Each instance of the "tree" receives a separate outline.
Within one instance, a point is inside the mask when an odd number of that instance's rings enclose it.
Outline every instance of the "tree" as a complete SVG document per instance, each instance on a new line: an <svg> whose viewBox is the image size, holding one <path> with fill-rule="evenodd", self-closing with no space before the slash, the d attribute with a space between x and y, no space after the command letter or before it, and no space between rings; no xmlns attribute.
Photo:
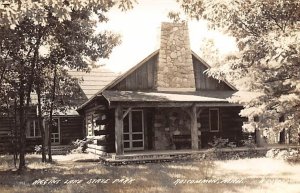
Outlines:
<svg viewBox="0 0 300 193"><path fill-rule="evenodd" d="M203 45L202 43L200 55L205 61L209 61L209 63L212 67L214 66L218 66L219 64L223 59L224 58L221 58L220 52L218 48L217 48L215 44L215 40L211 38L204 38L203 41Z"/></svg>
<svg viewBox="0 0 300 193"><path fill-rule="evenodd" d="M296 0L249 0L245 1L223 0L212 1L206 0L177 0L185 12L194 18L207 20L211 28L221 30L236 38L239 51L235 54L227 58L227 62L219 65L219 72L215 72L211 73L212 76L224 78L230 76L236 85L241 88L262 93L251 98L252 99L239 97L232 100L242 104L246 107L240 114L249 117L259 116L263 118L255 125L261 129L265 129L277 133L284 128L288 129L290 133L290 141L295 143L299 127L300 109L300 64L300 35L299 31L300 13L300 2ZM279 123L277 119L284 114L285 121Z"/></svg>
<svg viewBox="0 0 300 193"><path fill-rule="evenodd" d="M72 11L76 10L80 10L84 9L92 11L99 16L99 18L103 17L103 13L107 12L111 7L115 5L123 11L130 9L132 9L134 4L137 0L75 0L77 1L69 0L28 0L24 1L20 0L5 0L0 3L0 26L11 26L9 27L14 28L18 25L26 18L34 21L34 24L41 24L43 27L47 23L46 19L49 13L51 13L61 22L65 20L70 20Z"/></svg>
<svg viewBox="0 0 300 193"><path fill-rule="evenodd" d="M31 99L31 94L34 90L38 92L39 116L39 122L41 124L42 104L48 104L45 102L50 98L50 118L52 115L56 100L57 83L61 77L57 76L66 69L89 70L89 61L94 61L100 58L107 58L111 52L112 48L118 44L118 37L110 33L94 34L94 27L97 22L108 21L104 14L116 3L123 10L133 7L131 1L125 0L118 1L102 0L97 1L93 0L89 1L84 0L72 1L63 0L41 1L37 0L35 1L16 1L0 3L1 27L1 34L7 34L1 40L1 53L6 53L7 57L1 54L0 68L1 82L5 79L10 86L16 85L14 88L18 98L18 105L20 128L20 154L19 171L25 167L25 131L27 119L27 112L29 108ZM44 46L50 46L49 54L45 56L40 52L40 48ZM49 77L52 77L53 84L49 86ZM93 20L93 14L97 16L98 21ZM46 97L44 103L40 100L42 96ZM50 137L51 135L51 125L52 119L50 119ZM50 148L49 159L51 162L51 150ZM47 92L51 97L47 99ZM14 75L14 79L10 74Z"/></svg>

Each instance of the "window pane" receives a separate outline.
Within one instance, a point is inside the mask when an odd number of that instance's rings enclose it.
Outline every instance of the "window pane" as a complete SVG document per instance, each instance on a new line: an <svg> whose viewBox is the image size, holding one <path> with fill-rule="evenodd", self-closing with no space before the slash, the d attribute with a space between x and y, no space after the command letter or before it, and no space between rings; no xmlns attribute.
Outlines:
<svg viewBox="0 0 300 193"><path fill-rule="evenodd" d="M29 123L30 131L30 136L34 137L35 136L34 133L34 121L32 120L30 120L30 125Z"/></svg>
<svg viewBox="0 0 300 193"><path fill-rule="evenodd" d="M133 142L133 147L143 147L143 142L142 141L140 142Z"/></svg>
<svg viewBox="0 0 300 193"><path fill-rule="evenodd" d="M39 123L37 119L35 122L35 136L41 136L40 131L39 124L37 123Z"/></svg>
<svg viewBox="0 0 300 193"><path fill-rule="evenodd" d="M129 140L129 134L124 134L123 136L124 140Z"/></svg>
<svg viewBox="0 0 300 193"><path fill-rule="evenodd" d="M52 133L58 133L59 132L59 128L57 127L59 127L58 123L59 125L58 119L53 119L53 122Z"/></svg>
<svg viewBox="0 0 300 193"><path fill-rule="evenodd" d="M129 142L124 142L124 148L129 148L130 146L129 147Z"/></svg>
<svg viewBox="0 0 300 193"><path fill-rule="evenodd" d="M142 129L142 111L132 111L132 132L140 132L144 131Z"/></svg>
<svg viewBox="0 0 300 193"><path fill-rule="evenodd" d="M219 111L217 110L212 110L208 111L210 112L210 121L211 131L217 131L219 130L218 126L219 128Z"/></svg>
<svg viewBox="0 0 300 193"><path fill-rule="evenodd" d="M143 138L143 134L133 134L132 138L134 139L132 140L142 140Z"/></svg>

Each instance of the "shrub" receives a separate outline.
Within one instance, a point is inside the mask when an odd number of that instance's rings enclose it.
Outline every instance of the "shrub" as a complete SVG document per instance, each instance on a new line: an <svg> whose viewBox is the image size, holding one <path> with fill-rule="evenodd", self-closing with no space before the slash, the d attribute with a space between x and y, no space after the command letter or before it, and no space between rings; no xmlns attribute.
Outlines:
<svg viewBox="0 0 300 193"><path fill-rule="evenodd" d="M93 139L88 139L86 138L82 140L78 139L77 140L72 142L72 143L74 147L75 148L71 151L76 152L84 152L82 153L86 152L86 150L88 146L88 144L92 143Z"/></svg>
<svg viewBox="0 0 300 193"><path fill-rule="evenodd" d="M273 149L269 150L266 154L266 157L269 158L280 159L285 160L290 163L299 163L300 161L300 154L298 150L292 149L291 148L287 150L285 149L282 150L278 149Z"/></svg>
<svg viewBox="0 0 300 193"><path fill-rule="evenodd" d="M226 139L214 137L212 141L212 142L207 143L211 146L211 147L216 149L219 148L223 148L228 147L227 145L229 141L230 140Z"/></svg>
<svg viewBox="0 0 300 193"><path fill-rule="evenodd" d="M42 152L42 145L36 145L34 148L35 153L37 154L41 154Z"/></svg>

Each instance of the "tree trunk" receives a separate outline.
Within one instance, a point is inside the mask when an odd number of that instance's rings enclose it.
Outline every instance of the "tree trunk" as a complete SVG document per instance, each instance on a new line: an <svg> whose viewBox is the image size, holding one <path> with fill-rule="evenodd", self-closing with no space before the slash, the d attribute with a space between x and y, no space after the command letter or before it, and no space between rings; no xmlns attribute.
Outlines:
<svg viewBox="0 0 300 193"><path fill-rule="evenodd" d="M15 167L17 167L18 151L19 153L17 144L19 144L18 139L18 134L17 119L17 100L15 97L14 104L14 126L13 141L14 139L13 144L13 153L14 163Z"/></svg>
<svg viewBox="0 0 300 193"><path fill-rule="evenodd" d="M46 162L45 144L45 133L44 126L42 120L42 114L41 99L41 95L40 80L37 86L37 90L38 104L38 123L41 134L42 142L41 146L42 145L41 149L42 153L42 162Z"/></svg>
<svg viewBox="0 0 300 193"><path fill-rule="evenodd" d="M45 162L46 160L45 145L45 132L42 119L41 94L41 79L37 76L42 76L40 75L36 76L34 69L36 69L37 72L41 72L40 68L38 68L39 54L39 50L41 42L42 33L41 32L41 28L39 28L38 31L38 38L34 49L34 53L31 68L31 75L29 83L30 89L33 85L35 79L37 82L37 86L36 90L38 99L38 121L39 129L41 134L42 142L42 148L41 146L42 152L42 162ZM28 93L30 97L30 90L27 90L29 91Z"/></svg>
<svg viewBox="0 0 300 193"><path fill-rule="evenodd" d="M57 71L57 66L58 65L54 64L53 82L52 93L52 97L50 107L50 113L49 128L48 133L49 131L48 135L49 133L48 142L48 161L51 162L52 162L51 144L51 138L53 126L53 112L55 97L56 87Z"/></svg>
<svg viewBox="0 0 300 193"><path fill-rule="evenodd" d="M21 73L20 77L20 81L19 100L19 117L20 127L19 146L19 153L20 157L19 166L18 170L21 171L24 169L25 169L25 153L26 141L25 130L26 126L25 117L25 110L24 108L25 98L24 80L23 73Z"/></svg>

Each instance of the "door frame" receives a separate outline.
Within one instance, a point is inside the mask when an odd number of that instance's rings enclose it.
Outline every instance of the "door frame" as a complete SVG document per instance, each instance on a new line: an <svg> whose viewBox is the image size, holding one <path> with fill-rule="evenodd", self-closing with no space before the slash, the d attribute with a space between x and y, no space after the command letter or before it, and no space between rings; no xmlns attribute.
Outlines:
<svg viewBox="0 0 300 193"><path fill-rule="evenodd" d="M143 109L133 109L125 116L129 116L128 119L129 123L128 124L129 128L128 132L124 132L124 126L123 129L123 143L124 151L128 151L143 150L145 149L145 126L144 113ZM142 131L140 132L133 132L132 129L132 112L141 112L142 120ZM137 140L133 140L133 134L142 134L142 139ZM141 142L143 143L142 147L133 147L133 142ZM124 134L128 134L129 135L129 139L128 140L124 140ZM129 142L129 148L125 148L124 142ZM123 120L124 122L124 119Z"/></svg>

